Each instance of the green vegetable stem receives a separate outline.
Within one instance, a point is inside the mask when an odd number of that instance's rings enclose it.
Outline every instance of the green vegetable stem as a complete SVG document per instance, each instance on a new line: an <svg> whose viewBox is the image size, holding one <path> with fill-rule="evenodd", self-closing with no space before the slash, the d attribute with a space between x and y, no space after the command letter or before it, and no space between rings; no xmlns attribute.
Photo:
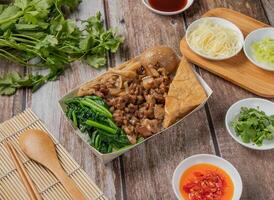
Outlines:
<svg viewBox="0 0 274 200"><path fill-rule="evenodd" d="M87 120L86 123L88 125L93 127L107 132L112 134L116 134L116 130L103 124L101 124L91 120Z"/></svg>

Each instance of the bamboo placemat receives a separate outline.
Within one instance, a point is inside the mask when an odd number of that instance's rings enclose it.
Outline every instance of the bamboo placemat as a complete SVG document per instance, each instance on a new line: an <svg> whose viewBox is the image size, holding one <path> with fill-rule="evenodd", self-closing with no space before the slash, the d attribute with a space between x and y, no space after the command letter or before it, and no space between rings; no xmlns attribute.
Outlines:
<svg viewBox="0 0 274 200"><path fill-rule="evenodd" d="M4 141L8 141L12 143L18 152L21 160L22 160L29 174L36 186L39 192L44 200L64 200L71 199L69 195L64 188L51 172L34 161L30 160L22 151L19 147L18 138L21 133L28 129L39 129L49 132L38 117L29 109L20 114L1 124L0 125L0 200L28 200L29 198L26 190L13 163L9 154L3 145ZM92 182L83 170L56 139L50 134L56 146L57 153L62 166L69 175L74 181L86 197L89 200L105 200L107 199L97 186Z"/></svg>

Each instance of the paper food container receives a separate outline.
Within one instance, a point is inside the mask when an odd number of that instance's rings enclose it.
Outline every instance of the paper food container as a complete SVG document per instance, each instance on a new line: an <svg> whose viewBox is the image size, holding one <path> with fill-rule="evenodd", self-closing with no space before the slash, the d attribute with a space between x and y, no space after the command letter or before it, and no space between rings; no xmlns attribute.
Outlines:
<svg viewBox="0 0 274 200"><path fill-rule="evenodd" d="M194 71L196 75L198 80L199 80L207 95L207 98L202 103L189 113L181 119L172 125L149 137L145 139L137 144L122 148L117 151L111 153L103 154L101 153L89 144L89 137L88 135L83 133L76 127L74 127L72 121L68 118L66 117L70 124L74 129L76 134L88 145L93 153L98 156L100 160L104 163L106 163L123 154L131 149L136 147L136 146L140 145L148 140L149 140L164 132L170 128L174 126L175 126L182 121L188 116L202 108L207 101L210 96L211 96L212 92L212 90L202 78L201 76L200 76ZM66 106L64 102L65 99L70 98L76 96L76 94L79 88L84 85L88 82L96 80L100 75L99 76L92 79L80 85L62 97L59 101L59 103L64 114L66 113ZM132 60L130 60L116 67L118 69L124 66ZM136 58L133 59L137 59L137 56Z"/></svg>

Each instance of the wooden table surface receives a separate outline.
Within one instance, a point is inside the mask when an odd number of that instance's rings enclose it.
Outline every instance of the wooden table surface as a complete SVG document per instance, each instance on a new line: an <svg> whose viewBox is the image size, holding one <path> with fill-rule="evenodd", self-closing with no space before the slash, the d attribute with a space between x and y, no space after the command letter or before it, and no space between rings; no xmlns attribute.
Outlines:
<svg viewBox="0 0 274 200"><path fill-rule="evenodd" d="M175 199L171 183L171 179L174 169L181 160L194 154L203 153L215 154L229 160L239 171L243 181L243 190L242 199L251 200L274 200L274 150L266 151L256 151L245 148L234 141L227 133L224 123L225 114L230 105L236 101L245 98L254 96L254 95L207 72L198 68L198 71L214 91L213 95L204 108L185 119L182 123L121 156L104 166L91 152L88 146L81 141L73 132L58 106L58 99L76 86L104 72L105 68L99 71L75 62L70 69L57 81L48 83L33 95L29 90L20 91L13 97L0 97L0 122L6 120L29 107L43 120L48 128L59 140L110 199L127 200ZM182 14L174 16L159 16L146 9L142 4L141 0L83 0L78 11L74 16L78 19L84 19L100 10L103 15L107 27L118 27L119 31L125 38L124 44L117 54L109 56L108 66L114 66L139 54L148 47L159 44L169 45L179 53L179 42L184 35L186 27L208 10L217 7L224 7L236 10L269 24L274 25L274 0L195 0L191 8ZM26 72L26 69L1 61L0 74L12 70Z"/></svg>

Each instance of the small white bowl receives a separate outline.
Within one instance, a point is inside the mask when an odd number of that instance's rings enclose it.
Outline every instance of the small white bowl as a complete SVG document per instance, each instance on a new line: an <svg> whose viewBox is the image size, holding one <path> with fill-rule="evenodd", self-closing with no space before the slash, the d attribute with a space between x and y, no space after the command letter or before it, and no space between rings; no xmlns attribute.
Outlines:
<svg viewBox="0 0 274 200"><path fill-rule="evenodd" d="M241 50L243 46L244 42L244 38L243 34L239 28L236 25L229 21L225 19L217 17L204 17L195 21L188 26L186 33L186 40L189 47L192 51L201 56L208 59L213 60L223 60L228 59L238 54ZM198 51L193 47L191 45L189 41L189 33L196 29L198 25L204 21L205 20L209 20L213 23L215 23L227 28L234 30L237 33L239 41L239 46L237 50L234 54L226 56L227 57L213 57L202 53Z"/></svg>
<svg viewBox="0 0 274 200"><path fill-rule="evenodd" d="M260 62L256 60L254 53L253 55L252 49L251 47L253 43L261 40L267 37L269 37L274 38L274 28L260 28L262 29L258 29L248 34L248 35L245 40L244 45L244 52L246 56L253 64L262 69L270 71L274 71L274 65L273 63L271 68L271 64L267 63Z"/></svg>
<svg viewBox="0 0 274 200"><path fill-rule="evenodd" d="M235 131L231 124L234 119L239 115L242 106L243 107L254 108L258 108L266 113L266 115L273 115L274 113L274 103L270 101L264 99L258 98L248 98L239 101L233 104L228 110L226 114L225 121L226 128L228 132L232 137L235 141L246 147L257 150L266 150L273 149L274 147L274 139L270 141L265 139L262 146L257 146L256 144L250 143L246 143L242 142L241 138L237 136Z"/></svg>
<svg viewBox="0 0 274 200"><path fill-rule="evenodd" d="M194 0L187 0L187 4L181 9L176 11L169 12L163 11L158 10L153 8L148 1L149 0L142 0L143 4L150 10L153 12L154 12L161 15L175 15L183 12L189 8L193 3Z"/></svg>
<svg viewBox="0 0 274 200"><path fill-rule="evenodd" d="M231 163L224 159L220 157L214 155L206 154L199 154L191 156L185 159L178 165L173 174L172 181L172 183L173 189L176 195L177 199L182 200L184 200L180 192L180 179L183 173L189 168L194 165L200 164L202 163L206 163L214 165L222 169L226 172L227 172L231 179L234 185L234 191L232 200L239 200L241 196L242 192L242 181L240 175L237 170Z"/></svg>

